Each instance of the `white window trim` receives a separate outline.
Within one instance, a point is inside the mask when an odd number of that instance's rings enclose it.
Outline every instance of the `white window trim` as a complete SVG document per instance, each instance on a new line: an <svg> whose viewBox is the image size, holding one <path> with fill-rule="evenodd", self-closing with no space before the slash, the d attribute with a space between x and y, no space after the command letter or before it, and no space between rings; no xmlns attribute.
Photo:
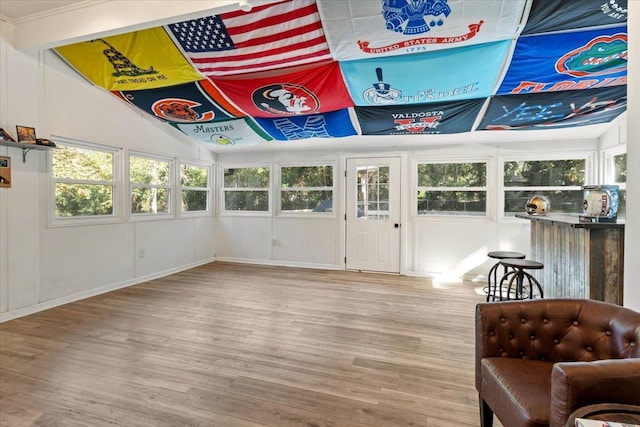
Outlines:
<svg viewBox="0 0 640 427"><path fill-rule="evenodd" d="M487 222L492 221L495 216L495 212L494 207L496 203L495 178L494 168L495 160L495 156L460 156L452 157L448 156L446 157L418 157L413 159L412 174L413 191L410 200L411 217L414 221L423 222ZM417 191L432 189L436 191L486 191L486 210L484 215L450 214L440 214L418 215ZM486 173L486 187L428 187L418 186L418 165L423 164L450 164L453 163L485 163L487 168Z"/></svg>
<svg viewBox="0 0 640 427"><path fill-rule="evenodd" d="M176 217L175 201L177 189L176 181L176 158L172 157L153 154L145 152L129 150L126 156L127 198L125 203L128 220L132 222L140 221L163 220L174 218ZM149 184L132 185L130 174L130 161L131 157L136 157L165 162L169 162L169 175L168 184L157 185ZM169 189L169 197L168 204L169 212L153 213L135 213L131 212L131 196L133 187L158 188Z"/></svg>
<svg viewBox="0 0 640 427"><path fill-rule="evenodd" d="M113 190L113 212L111 215L89 216L63 217L56 217L56 211L55 188L57 182L91 184L108 185L106 181L81 180L69 179L61 179L53 177L53 153L48 153L47 162L47 166L49 178L48 201L48 213L47 226L52 228L61 227L108 224L121 223L125 220L123 213L123 206L122 202L123 186L122 148L100 144L63 137L51 136L51 138L56 144L84 149L111 153L113 157L112 181L110 181Z"/></svg>
<svg viewBox="0 0 640 427"><path fill-rule="evenodd" d="M217 178L218 185L217 189L218 195L218 207L217 214L220 216L272 217L273 207L273 171L274 169L272 163L257 163L253 164L239 163L230 163L228 164L219 164ZM232 191L268 191L268 211L247 211L225 210L225 203L224 170L231 168L235 169L252 168L262 168L269 168L269 183L267 187L257 187L238 189L228 189Z"/></svg>
<svg viewBox="0 0 640 427"><path fill-rule="evenodd" d="M214 201L212 196L213 180L213 166L211 163L183 160L179 160L176 170L176 181L177 195L175 198L175 211L182 217L203 217L212 216L215 211L214 208ZM182 186L181 181L181 169L182 165L197 167L207 169L207 187L190 187ZM182 190L188 190L207 191L207 209L203 211L182 211Z"/></svg>
<svg viewBox="0 0 640 427"><path fill-rule="evenodd" d="M581 190L583 186L571 186L564 187L560 186L538 187L504 187L504 163L512 161L540 161L585 159L585 181L584 185L595 182L598 173L596 164L597 152L593 151L577 151L575 152L560 152L543 155L539 153L520 153L516 155L504 155L499 157L498 166L498 195L497 199L498 213L498 218L500 222L511 223L521 223L522 220L511 215L507 216L504 211L505 207L504 200L505 191L518 191L518 189L528 191L540 189L540 191L551 190L549 191L561 190L570 191ZM551 206L551 214L553 214L553 206ZM582 212L575 212L578 215ZM523 213L525 208L523 205Z"/></svg>
<svg viewBox="0 0 640 427"><path fill-rule="evenodd" d="M333 187L292 187L285 190L288 191L332 191L332 196L333 204L336 205L336 194L337 190L336 186L337 180L337 162L333 161L321 162L311 162L279 163L276 165L277 175L275 179L275 191L276 197L274 201L276 207L275 210L277 216L284 217L309 218L335 218L337 215L335 208L330 212L295 212L282 210L281 204L282 184L281 180L282 176L282 168L291 167L308 167L331 166L333 173Z"/></svg>

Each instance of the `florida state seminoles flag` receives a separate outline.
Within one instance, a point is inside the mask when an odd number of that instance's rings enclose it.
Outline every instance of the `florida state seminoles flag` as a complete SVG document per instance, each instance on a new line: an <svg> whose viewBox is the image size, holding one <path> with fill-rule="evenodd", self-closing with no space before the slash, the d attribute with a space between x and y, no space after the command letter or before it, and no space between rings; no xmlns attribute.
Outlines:
<svg viewBox="0 0 640 427"><path fill-rule="evenodd" d="M218 88L236 105L248 115L262 118L286 117L314 114L340 110L353 106L353 102L350 97L346 88L337 62L332 62L323 65L299 69L294 72L276 74L272 72L264 73L247 74L240 77L211 79Z"/></svg>
<svg viewBox="0 0 640 427"><path fill-rule="evenodd" d="M203 76L198 73L183 56L162 27L159 27L115 36L107 37L56 48L56 52L82 75L96 85L111 91L149 89L168 86L200 80Z"/></svg>

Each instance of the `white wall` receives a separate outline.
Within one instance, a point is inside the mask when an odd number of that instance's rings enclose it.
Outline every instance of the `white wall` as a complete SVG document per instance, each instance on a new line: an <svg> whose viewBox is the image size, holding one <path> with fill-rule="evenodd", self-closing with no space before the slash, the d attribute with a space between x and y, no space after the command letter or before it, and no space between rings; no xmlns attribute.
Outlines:
<svg viewBox="0 0 640 427"><path fill-rule="evenodd" d="M23 164L21 149L1 146L0 153L12 158L12 188L0 190L0 320L5 320L70 301L132 284L214 260L215 239L214 216L178 218L165 220L137 221L126 220L113 224L54 227L48 223L49 195L48 151L30 151ZM53 139L57 137L164 155L183 160L213 163L214 156L208 149L190 141L173 129L136 111L105 91L95 88L72 72L57 56L50 52L30 56L13 49L11 41L11 24L3 22L0 43L0 126L15 135L15 124L35 127L37 136Z"/></svg>
<svg viewBox="0 0 640 427"><path fill-rule="evenodd" d="M640 5L639 1L628 1L629 21L628 29L629 35L629 51L636 54L629 55L628 66L628 123L626 135L626 140L628 141L627 152L628 174L627 179L627 217L625 229L625 272L624 305L640 311L640 249L640 180L640 95L640 54Z"/></svg>
<svg viewBox="0 0 640 427"><path fill-rule="evenodd" d="M216 216L71 227L50 227L47 220L49 182L46 152L30 152L24 164L20 149L0 147L0 154L12 156L13 188L0 190L0 320L5 320L69 301L157 277L215 259L336 269L344 269L344 166L346 158L379 155L400 156L402 160L403 238L402 273L412 275L427 275L446 280L452 277L484 275L490 266L485 253L490 250L517 250L529 254L529 222L522 220L498 220L496 193L490 201L492 213L489 219L478 221L414 218L411 212L413 168L415 161L473 155L492 159L494 186L500 156L558 151L569 152L589 150L621 143L627 123L620 124L599 140L510 143L431 147L423 144L419 147L393 149L334 149L322 151L288 150L293 143L283 143L281 151L259 152L226 152L216 156L180 134L128 107L111 95L93 87L72 72L52 53L27 55L12 48L11 24L3 22L0 43L0 126L11 131L19 124L35 127L39 137L56 136L188 159L212 162L217 156L217 163L293 163L308 159L335 162L338 169L335 216L327 218L296 218L272 215L260 217ZM635 216L628 220L625 305L640 307L640 286L631 278L640 277L638 254L634 251L640 227ZM638 213L640 201L638 193L640 120L630 120L628 133L629 149L629 211ZM638 100L630 97L629 117L639 117Z"/></svg>
<svg viewBox="0 0 640 427"><path fill-rule="evenodd" d="M358 151L339 150L320 152L316 151L248 152L217 154L218 167L231 166L269 165L274 174L279 164L289 164L303 160L336 164L338 168L337 190L334 196L334 216L330 218L295 218L277 215L274 201L277 190L272 186L272 213L260 216L218 216L217 223L216 255L219 260L340 269L344 269L344 219L345 185L344 170L346 158L367 157L401 157L402 181L401 196L403 249L400 270L402 274L432 277L442 281L447 281L484 276L492 264L486 253L493 250L510 250L522 252L530 256L530 221L512 218L499 218L498 181L499 157L506 156L534 157L550 153L583 155L597 152L599 140L594 140L493 145L466 145L392 151L377 149ZM415 162L442 159L486 160L490 162L488 206L489 218L427 217L413 215L414 203Z"/></svg>

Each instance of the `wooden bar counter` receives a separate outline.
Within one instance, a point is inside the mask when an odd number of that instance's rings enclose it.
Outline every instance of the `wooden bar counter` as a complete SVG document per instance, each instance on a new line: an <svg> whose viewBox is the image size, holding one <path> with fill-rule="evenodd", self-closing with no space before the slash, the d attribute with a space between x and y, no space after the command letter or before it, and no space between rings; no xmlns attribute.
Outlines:
<svg viewBox="0 0 640 427"><path fill-rule="evenodd" d="M525 219L531 221L531 245L532 259L544 263L544 269L537 272L547 298L586 298L610 302L622 305L623 301L624 253L624 223L619 221L615 223L601 223L581 222L577 216L565 215L548 215L540 216L516 213L517 218Z"/></svg>

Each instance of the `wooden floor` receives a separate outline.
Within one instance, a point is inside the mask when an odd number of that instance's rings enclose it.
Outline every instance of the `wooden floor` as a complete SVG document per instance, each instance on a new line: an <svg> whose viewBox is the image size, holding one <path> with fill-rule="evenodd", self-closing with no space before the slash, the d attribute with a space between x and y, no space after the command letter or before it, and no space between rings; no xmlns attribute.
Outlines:
<svg viewBox="0 0 640 427"><path fill-rule="evenodd" d="M242 265L217 262L187 271L0 324L0 425L5 426L340 426L479 426L477 396L474 386L474 305L484 299L470 282L435 289L429 279L378 274Z"/></svg>

